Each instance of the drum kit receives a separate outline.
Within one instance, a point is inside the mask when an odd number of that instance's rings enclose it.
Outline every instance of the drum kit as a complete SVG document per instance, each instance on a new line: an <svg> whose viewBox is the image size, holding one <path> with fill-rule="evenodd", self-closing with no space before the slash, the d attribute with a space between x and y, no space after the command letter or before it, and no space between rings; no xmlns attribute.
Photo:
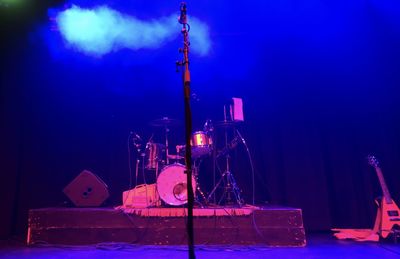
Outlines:
<svg viewBox="0 0 400 259"><path fill-rule="evenodd" d="M193 164L192 187L195 193L195 200L199 205L203 207L208 205L213 197L215 203L215 194L218 188L223 188L223 193L217 204L231 204L237 206L243 206L243 201L240 196L241 191L238 187L232 174L229 169L230 160L229 151L236 147L238 139L236 136L228 143L228 129L233 129L237 126L237 122L233 121L222 121L214 123L216 128L222 128L225 132L225 146L221 151L217 152L215 142L213 141L216 137L214 130L214 126L211 120L207 120L202 131L194 131L191 137L192 161L188 161ZM187 179L185 162L185 145L176 145L176 154L169 153L169 135L171 128L180 126L181 122L178 120L165 117L159 119L153 120L148 124L153 127L162 128L164 132L164 143L157 143L153 142L153 135L146 143L138 136L133 139L134 145L142 159L141 168L145 178L145 170L155 172L156 181L155 183L158 196L166 205L175 206L185 205L187 202ZM222 172L220 178L208 196L202 191L199 182L199 173L201 161L206 158L212 157L215 166L216 159L222 156L226 157L226 170ZM138 158L136 169L136 184L137 180L140 160ZM144 151L140 148L145 145Z"/></svg>

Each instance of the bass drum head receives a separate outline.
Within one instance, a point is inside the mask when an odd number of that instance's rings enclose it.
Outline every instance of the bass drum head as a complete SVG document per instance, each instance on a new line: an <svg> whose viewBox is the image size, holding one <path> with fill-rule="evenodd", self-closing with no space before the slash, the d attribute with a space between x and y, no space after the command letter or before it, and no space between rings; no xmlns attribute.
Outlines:
<svg viewBox="0 0 400 259"><path fill-rule="evenodd" d="M187 203L187 176L184 171L187 170L185 166L181 164L175 164L164 167L158 177L157 180L157 190L161 199L166 203L170 205L182 205ZM192 184L193 190L196 190L196 183L194 178L192 175Z"/></svg>

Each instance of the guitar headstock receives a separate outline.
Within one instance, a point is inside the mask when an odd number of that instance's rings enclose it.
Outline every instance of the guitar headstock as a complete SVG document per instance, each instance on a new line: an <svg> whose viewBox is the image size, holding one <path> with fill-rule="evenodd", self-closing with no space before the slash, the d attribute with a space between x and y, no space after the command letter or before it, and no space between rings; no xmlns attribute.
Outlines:
<svg viewBox="0 0 400 259"><path fill-rule="evenodd" d="M379 162L376 157L372 155L368 155L367 159L369 164L375 168L379 167Z"/></svg>

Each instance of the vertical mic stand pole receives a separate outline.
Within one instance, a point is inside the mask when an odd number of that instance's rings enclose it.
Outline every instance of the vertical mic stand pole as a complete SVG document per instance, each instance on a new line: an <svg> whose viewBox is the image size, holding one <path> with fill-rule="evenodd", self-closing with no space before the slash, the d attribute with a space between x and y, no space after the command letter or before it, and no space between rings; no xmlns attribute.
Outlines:
<svg viewBox="0 0 400 259"><path fill-rule="evenodd" d="M179 51L183 53L183 60L176 64L183 67L182 79L183 79L184 100L185 118L185 141L186 145L185 154L186 167L187 181L188 203L187 231L188 237L189 259L195 259L194 246L193 216L194 192L192 186L192 163L191 146L192 122L192 117L190 105L190 82L189 59L188 55L190 42L189 41L188 33L190 29L189 25L187 24L186 9L186 3L182 2L180 6L180 13L179 21L182 25L182 32L184 40L184 47Z"/></svg>

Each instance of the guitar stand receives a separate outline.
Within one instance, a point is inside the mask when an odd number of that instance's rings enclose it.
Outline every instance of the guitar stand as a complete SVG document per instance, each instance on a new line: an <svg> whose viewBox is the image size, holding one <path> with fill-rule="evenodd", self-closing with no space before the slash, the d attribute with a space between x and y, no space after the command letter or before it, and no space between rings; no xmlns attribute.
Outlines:
<svg viewBox="0 0 400 259"><path fill-rule="evenodd" d="M392 229L392 238L394 243L397 244L398 244L398 242L400 239L400 229Z"/></svg>

